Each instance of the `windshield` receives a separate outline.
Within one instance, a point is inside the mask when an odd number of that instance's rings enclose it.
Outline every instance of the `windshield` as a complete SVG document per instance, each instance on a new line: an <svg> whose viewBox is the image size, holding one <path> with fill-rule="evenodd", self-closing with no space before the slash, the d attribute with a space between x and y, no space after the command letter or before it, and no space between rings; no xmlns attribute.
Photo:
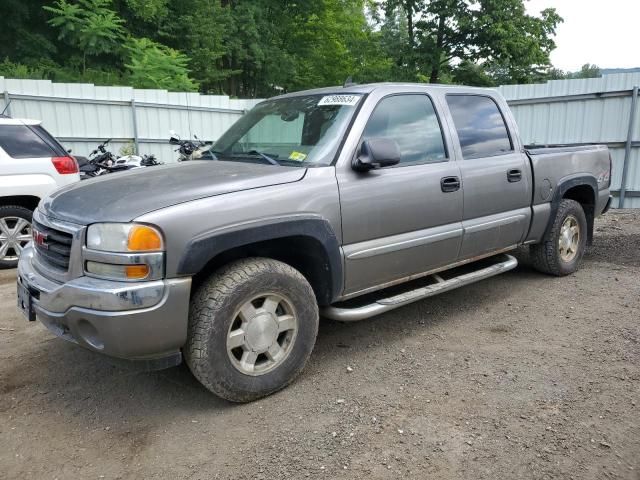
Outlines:
<svg viewBox="0 0 640 480"><path fill-rule="evenodd" d="M218 160L247 161L292 166L326 166L332 163L346 129L362 96L357 94L335 94L333 95L309 95L269 100L259 104L236 123L211 147L211 151Z"/></svg>

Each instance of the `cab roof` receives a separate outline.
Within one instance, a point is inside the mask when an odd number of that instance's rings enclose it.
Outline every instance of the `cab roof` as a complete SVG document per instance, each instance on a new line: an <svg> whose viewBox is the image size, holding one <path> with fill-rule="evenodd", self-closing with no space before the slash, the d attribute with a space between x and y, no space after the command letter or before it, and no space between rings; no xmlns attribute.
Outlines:
<svg viewBox="0 0 640 480"><path fill-rule="evenodd" d="M377 89L384 88L396 88L401 91L403 87L408 89L423 88L426 90L446 90L457 93L468 92L473 92L477 93L482 92L496 95L497 91L493 89L478 87L473 87L457 85L452 85L421 83L399 82L383 82L379 83L359 84L353 84L346 86L334 86L293 92L280 95L272 98L284 98L305 95L313 95L350 94L368 94Z"/></svg>
<svg viewBox="0 0 640 480"><path fill-rule="evenodd" d="M12 118L5 115L0 115L0 125L40 125L42 121L33 119L22 119Z"/></svg>

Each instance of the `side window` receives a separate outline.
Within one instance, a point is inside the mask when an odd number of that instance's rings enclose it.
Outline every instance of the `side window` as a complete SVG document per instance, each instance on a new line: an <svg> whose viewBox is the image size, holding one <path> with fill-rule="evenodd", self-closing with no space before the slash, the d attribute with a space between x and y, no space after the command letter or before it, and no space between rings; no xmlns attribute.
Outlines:
<svg viewBox="0 0 640 480"><path fill-rule="evenodd" d="M27 158L50 157L56 156L59 154L36 133L26 125L0 125L0 145L8 155L14 158Z"/></svg>
<svg viewBox="0 0 640 480"><path fill-rule="evenodd" d="M504 119L495 101L489 97L476 95L447 95L446 99L452 116L459 139L464 159L494 156L514 150L513 148Z"/></svg>
<svg viewBox="0 0 640 480"><path fill-rule="evenodd" d="M384 98L380 101L369 119L364 131L363 140L374 138L388 138L396 141L400 151L402 164L439 162L446 161L447 156L442 133L438 118L430 98L425 95L415 94L413 95L396 95Z"/></svg>

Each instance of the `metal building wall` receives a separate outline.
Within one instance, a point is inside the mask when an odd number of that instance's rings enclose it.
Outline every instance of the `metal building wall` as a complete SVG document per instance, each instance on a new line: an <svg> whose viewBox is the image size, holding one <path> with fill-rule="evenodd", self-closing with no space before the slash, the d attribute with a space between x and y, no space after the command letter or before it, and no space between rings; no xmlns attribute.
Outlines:
<svg viewBox="0 0 640 480"><path fill-rule="evenodd" d="M603 143L609 145L613 160L612 185L614 195L619 196L624 162L627 157L627 172L624 208L640 208L640 106L636 95L633 130L629 130L630 125L633 87L640 85L640 73L608 74L600 78L588 79L556 80L541 84L500 86L498 90L504 95L510 105L518 124L521 136L526 144L536 144L559 143L563 144L584 143ZM620 202L617 198L612 206L617 207Z"/></svg>
<svg viewBox="0 0 640 480"><path fill-rule="evenodd" d="M215 140L247 110L252 108L260 100L238 100L223 96L201 95L197 93L176 93L163 90L145 90L128 87L103 87L86 84L53 83L45 80L30 80L8 79L0 77L0 94L4 93L4 103L0 111L10 102L7 112L16 118L29 118L42 120L44 126L68 148L78 155L86 155L105 139L112 138L110 150L117 154L122 146L130 142L137 142L139 154L155 154L158 159L165 162L175 161L177 157L174 147L168 144L169 130L175 130L184 138L193 138L194 134L203 140Z"/></svg>

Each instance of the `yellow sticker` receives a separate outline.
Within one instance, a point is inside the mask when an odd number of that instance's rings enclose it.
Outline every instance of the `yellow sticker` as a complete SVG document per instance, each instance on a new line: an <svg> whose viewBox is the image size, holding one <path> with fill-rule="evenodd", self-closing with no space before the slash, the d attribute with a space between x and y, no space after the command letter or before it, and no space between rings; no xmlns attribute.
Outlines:
<svg viewBox="0 0 640 480"><path fill-rule="evenodd" d="M302 162L306 159L307 155L301 152L294 151L289 155L289 160L295 161Z"/></svg>

